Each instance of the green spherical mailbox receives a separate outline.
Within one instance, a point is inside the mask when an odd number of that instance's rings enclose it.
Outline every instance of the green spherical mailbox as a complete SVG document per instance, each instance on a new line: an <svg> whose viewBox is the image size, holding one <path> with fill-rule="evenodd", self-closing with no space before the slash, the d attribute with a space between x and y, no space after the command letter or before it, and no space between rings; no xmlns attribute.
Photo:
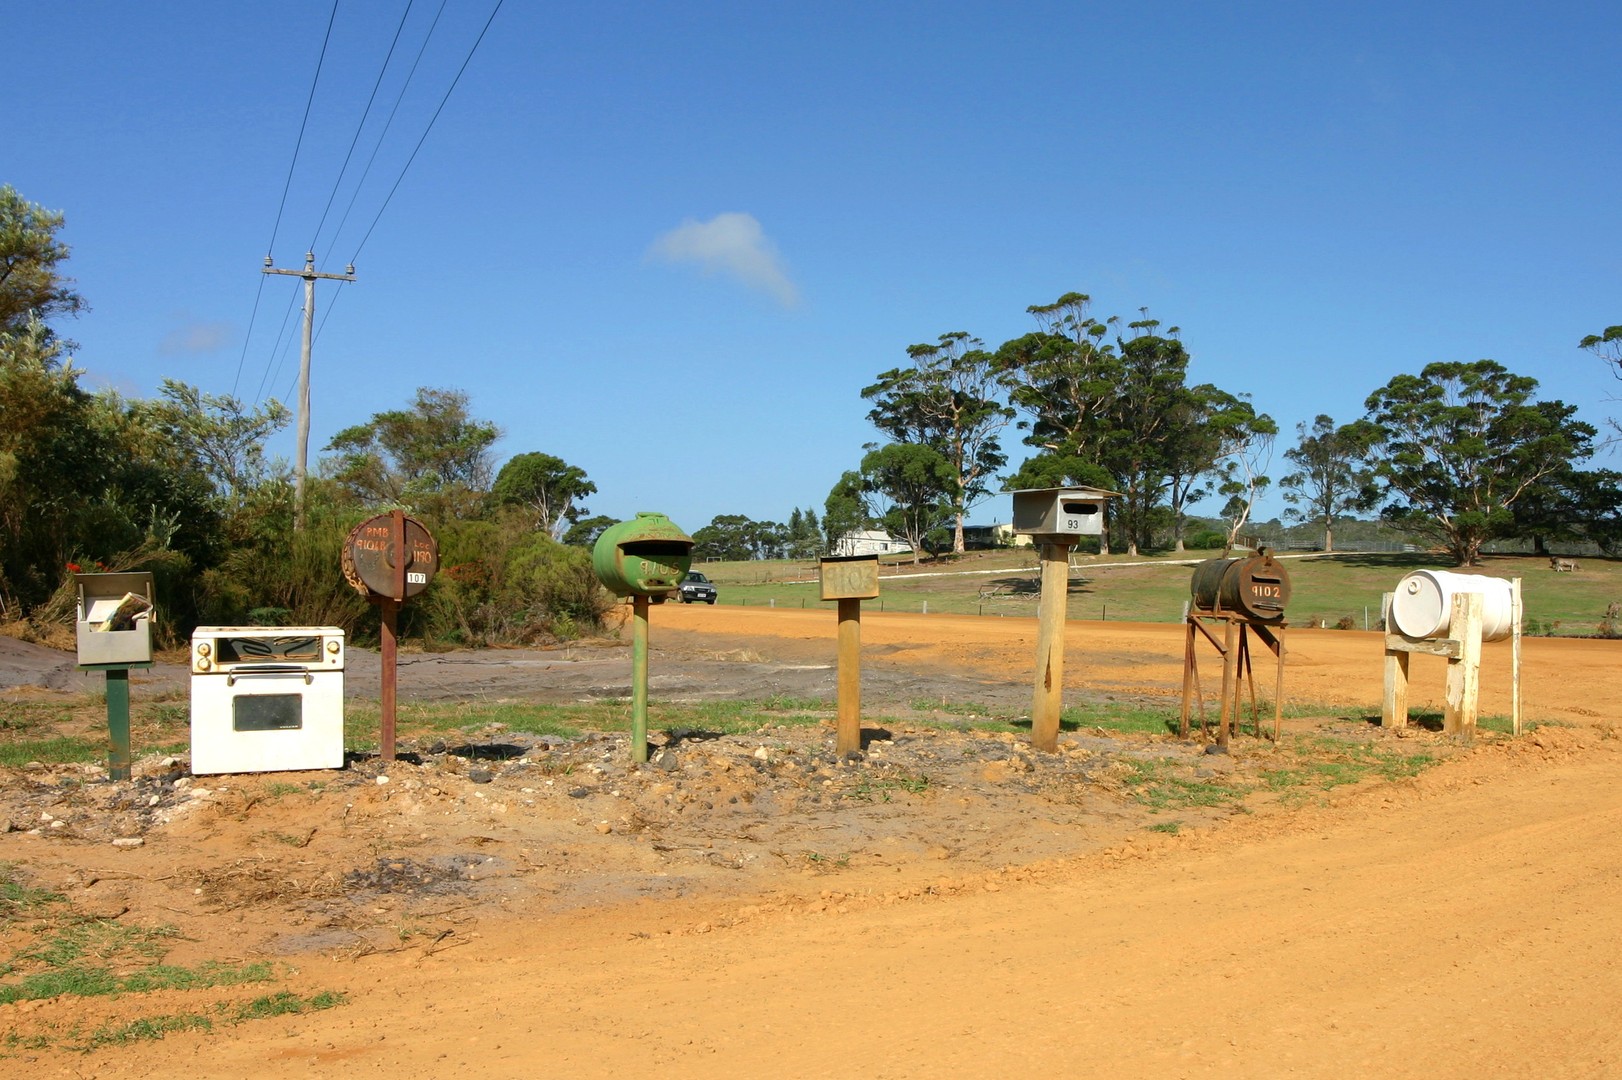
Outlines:
<svg viewBox="0 0 1622 1080"><path fill-rule="evenodd" d="M618 596L661 598L676 590L691 565L694 541L662 513L640 511L634 519L611 526L600 535L593 548L593 569L603 585Z"/></svg>

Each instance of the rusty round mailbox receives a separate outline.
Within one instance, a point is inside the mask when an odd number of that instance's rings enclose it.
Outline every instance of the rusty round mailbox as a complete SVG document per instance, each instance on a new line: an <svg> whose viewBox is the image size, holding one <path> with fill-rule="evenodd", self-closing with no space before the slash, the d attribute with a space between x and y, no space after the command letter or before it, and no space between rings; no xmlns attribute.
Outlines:
<svg viewBox="0 0 1622 1080"><path fill-rule="evenodd" d="M1289 575L1283 566L1264 550L1252 557L1205 560L1196 566L1191 579L1192 606L1195 611L1233 615L1261 623L1282 620L1290 594Z"/></svg>
<svg viewBox="0 0 1622 1080"><path fill-rule="evenodd" d="M397 534L394 514L382 514L361 522L347 536L342 549L341 566L345 579L363 596L403 600L416 596L425 590L438 569L437 543L427 529L414 518L403 516L399 528L404 533L403 544Z"/></svg>
<svg viewBox="0 0 1622 1080"><path fill-rule="evenodd" d="M593 569L603 585L618 596L662 598L676 590L691 565L694 541L662 513L638 512L635 518L610 527L599 536L593 548Z"/></svg>
<svg viewBox="0 0 1622 1080"><path fill-rule="evenodd" d="M398 613L404 601L423 592L437 571L439 562L437 543L424 525L398 510L362 521L347 536L341 552L341 570L348 583L380 610L380 751L383 759L391 763L395 758L398 627Z"/></svg>

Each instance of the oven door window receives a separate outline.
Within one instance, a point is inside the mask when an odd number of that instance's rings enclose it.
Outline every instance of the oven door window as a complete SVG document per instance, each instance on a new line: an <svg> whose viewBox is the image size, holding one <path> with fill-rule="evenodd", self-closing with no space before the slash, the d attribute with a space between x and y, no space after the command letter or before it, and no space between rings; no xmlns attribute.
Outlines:
<svg viewBox="0 0 1622 1080"><path fill-rule="evenodd" d="M302 728L302 693L270 694L238 695L232 699L233 713L233 731L267 731L298 730Z"/></svg>

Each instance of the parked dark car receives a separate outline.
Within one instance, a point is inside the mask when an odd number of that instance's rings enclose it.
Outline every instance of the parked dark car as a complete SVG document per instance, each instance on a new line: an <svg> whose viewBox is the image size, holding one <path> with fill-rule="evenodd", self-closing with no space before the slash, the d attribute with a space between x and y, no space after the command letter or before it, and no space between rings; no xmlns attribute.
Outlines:
<svg viewBox="0 0 1622 1080"><path fill-rule="evenodd" d="M689 571L678 587L679 596L682 603L702 601L712 605L716 603L717 591L715 587L704 574L696 571Z"/></svg>

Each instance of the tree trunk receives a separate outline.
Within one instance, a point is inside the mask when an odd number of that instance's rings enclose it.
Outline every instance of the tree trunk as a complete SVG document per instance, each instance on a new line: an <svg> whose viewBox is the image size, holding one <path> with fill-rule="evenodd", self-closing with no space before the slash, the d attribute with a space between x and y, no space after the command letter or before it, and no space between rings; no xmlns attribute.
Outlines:
<svg viewBox="0 0 1622 1080"><path fill-rule="evenodd" d="M953 546L953 554L961 554L965 553L964 523L965 513L960 510L955 516L955 526Z"/></svg>
<svg viewBox="0 0 1622 1080"><path fill-rule="evenodd" d="M1333 536L1332 527L1326 522L1324 536L1324 548L1325 552L1333 552Z"/></svg>

